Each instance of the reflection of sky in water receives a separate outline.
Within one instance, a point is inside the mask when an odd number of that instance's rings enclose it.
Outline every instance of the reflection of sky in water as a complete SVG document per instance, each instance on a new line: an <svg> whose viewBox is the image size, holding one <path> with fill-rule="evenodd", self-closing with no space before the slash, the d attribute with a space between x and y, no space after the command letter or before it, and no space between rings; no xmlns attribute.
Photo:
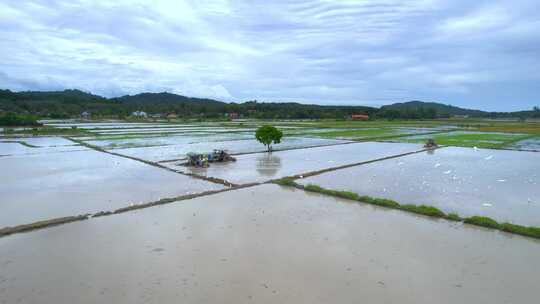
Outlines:
<svg viewBox="0 0 540 304"><path fill-rule="evenodd" d="M185 142L181 144L177 144L164 146L144 147L120 149L115 149L114 152L153 161L160 161L173 159L184 158L188 152L203 153L211 152L214 149L222 149L234 154L242 153L259 152L265 151L266 147L254 139L251 133L247 139L239 140L231 140L225 141L222 137L221 141ZM308 138L300 138L288 137L283 139L280 144L273 145L274 151L279 150L324 145L344 143L344 141L330 139ZM200 137L198 140L205 139Z"/></svg>
<svg viewBox="0 0 540 304"><path fill-rule="evenodd" d="M272 178L277 178L305 173L338 166L377 159L390 156L419 150L423 146L416 144L366 142L362 143L358 143L303 149L271 152L280 158L280 166L274 166L278 171L270 178L257 170L257 169L266 165L260 163L266 160L259 154L253 154L239 155L236 162L228 163L217 163L211 164L209 168L200 169L195 169L179 166L175 163L163 163L170 167L179 170L189 170L197 174L224 179L237 184L266 181ZM272 162L269 166L273 166ZM267 161L272 161L272 158Z"/></svg>

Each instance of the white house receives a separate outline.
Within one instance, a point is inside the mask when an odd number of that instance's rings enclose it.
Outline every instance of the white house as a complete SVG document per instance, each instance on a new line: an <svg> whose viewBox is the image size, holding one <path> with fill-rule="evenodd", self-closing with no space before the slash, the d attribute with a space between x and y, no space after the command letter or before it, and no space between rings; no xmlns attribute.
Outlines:
<svg viewBox="0 0 540 304"><path fill-rule="evenodd" d="M84 119L88 119L91 118L91 113L87 111L85 111L81 113L81 117Z"/></svg>
<svg viewBox="0 0 540 304"><path fill-rule="evenodd" d="M136 111L131 114L131 115L136 117L143 118L147 118L148 116L148 114L146 112L142 111Z"/></svg>

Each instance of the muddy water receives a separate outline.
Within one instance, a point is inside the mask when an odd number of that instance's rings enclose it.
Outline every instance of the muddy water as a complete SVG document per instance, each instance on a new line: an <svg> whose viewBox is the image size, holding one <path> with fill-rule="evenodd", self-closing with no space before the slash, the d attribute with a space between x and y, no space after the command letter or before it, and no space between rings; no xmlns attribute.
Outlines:
<svg viewBox="0 0 540 304"><path fill-rule="evenodd" d="M175 163L166 164L179 170L200 175L221 178L234 183L242 183L257 182L329 168L354 163L366 161L418 150L423 146L416 144L402 144L366 142L359 143L285 151L278 151L270 154L266 153L237 156L237 161L231 163L213 164L208 168L192 168L179 166Z"/></svg>
<svg viewBox="0 0 540 304"><path fill-rule="evenodd" d="M496 150L448 147L437 150L432 153L422 153L327 173L299 181L304 184L312 183L329 188L355 191L360 194L393 199L403 203L426 204L437 206L448 212L456 212L463 216L480 215L489 216L498 220L512 222L520 224L540 226L540 154L533 152L501 151Z"/></svg>
<svg viewBox="0 0 540 304"><path fill-rule="evenodd" d="M188 143L177 145L154 147L144 147L120 149L115 149L114 152L147 160L154 161L158 161L185 158L187 153L191 152L200 153L208 153L213 151L213 149L221 149L229 151L229 153L241 153L260 152L265 151L265 147L254 139L248 140L212 141L205 142ZM290 137L283 140L282 143L275 145L274 149L277 150L335 144L345 143L349 141L327 139L309 138L300 138Z"/></svg>
<svg viewBox="0 0 540 304"><path fill-rule="evenodd" d="M222 188L222 186L184 176L135 161L89 150L76 152L40 154L0 158L0 227L18 225L46 219L106 210L113 210L134 203L149 202L165 197L173 197L190 193Z"/></svg>
<svg viewBox="0 0 540 304"><path fill-rule="evenodd" d="M44 230L0 238L0 303L259 303L534 303L537 298L537 279L539 266L540 243L534 240L447 222L431 220L397 211L389 211L283 188L275 185L265 185L133 212L55 227Z"/></svg>

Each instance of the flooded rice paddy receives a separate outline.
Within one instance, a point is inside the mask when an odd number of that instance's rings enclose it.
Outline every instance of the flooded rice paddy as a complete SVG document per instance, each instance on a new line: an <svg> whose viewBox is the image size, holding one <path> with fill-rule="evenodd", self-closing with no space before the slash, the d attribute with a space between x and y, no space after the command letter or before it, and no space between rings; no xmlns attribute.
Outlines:
<svg viewBox="0 0 540 304"><path fill-rule="evenodd" d="M401 203L426 204L438 207L448 212L454 212L466 216L479 215L488 216L498 220L527 225L540 226L540 154L532 152L523 152L468 148L446 147L429 152L425 152L336 171L300 180L302 184L312 183L327 188L353 191L363 195L393 199Z"/></svg>
<svg viewBox="0 0 540 304"><path fill-rule="evenodd" d="M524 150L535 151L540 152L540 137L534 137L536 138L532 138L519 141L514 144L511 148L519 149L520 150Z"/></svg>
<svg viewBox="0 0 540 304"><path fill-rule="evenodd" d="M0 139L0 157L21 155L42 154L46 154L60 152L64 152L83 151L88 149L69 140L58 137L24 137L22 138L8 138Z"/></svg>
<svg viewBox="0 0 540 304"><path fill-rule="evenodd" d="M355 143L323 147L308 148L298 150L278 151L270 153L251 154L238 156L236 162L212 164L209 168L197 168L180 166L178 162L174 163L168 163L167 166L185 172L203 176L219 178L238 184L267 181L273 179L315 171L350 164L368 161L390 156L422 150L422 145L365 142L367 143Z"/></svg>
<svg viewBox="0 0 540 304"><path fill-rule="evenodd" d="M115 149L114 152L119 154L126 155L152 161L161 161L185 158L187 153L191 152L200 153L208 153L215 149L220 149L225 150L232 154L262 152L267 149L254 139L245 139L243 140L237 140L205 142L189 142L184 144L154 147L144 147L120 149ZM274 150L276 151L281 150L303 148L318 146L347 143L347 141L328 139L306 138L298 138L290 137L285 139L279 144L275 145Z"/></svg>
<svg viewBox="0 0 540 304"><path fill-rule="evenodd" d="M171 197L210 190L221 189L221 185L195 179L148 165L132 160L90 150L61 153L47 153L6 157L0 157L0 222L0 227L19 225L37 221L92 212L109 211L135 203L151 202L164 197Z"/></svg>
<svg viewBox="0 0 540 304"><path fill-rule="evenodd" d="M394 210L386 210L274 185L264 185L194 199L133 212L68 224L43 230L0 238L0 303L172 303L410 303L534 303L537 296L536 280L539 263L540 242L442 220L430 220Z"/></svg>
<svg viewBox="0 0 540 304"><path fill-rule="evenodd" d="M536 297L536 279L539 267L540 241L533 239L460 223L438 220L271 184L259 185L177 201L171 198L227 188L207 177L223 179L241 185L334 168L331 172L299 179L298 183L313 183L327 188L351 190L363 195L391 198L401 203L427 204L462 215L482 215L519 224L540 226L540 153L530 152L445 147L428 153L421 152L423 140L437 135L444 144L450 140L475 147L484 140L486 144L534 147L534 139L519 140L523 136L480 132L425 134L450 131L451 127L315 128L312 122L282 121L278 125L286 135L272 153L263 152L264 146L253 139L257 122L235 121L223 123L150 123L46 121L46 125L82 129L73 138L56 136L28 137L0 137L0 228L67 216L108 211L167 198L173 203L0 237L0 303L306 303L532 303ZM236 154L237 162L211 164L210 168L190 168L178 165L188 152L209 152L214 149L224 149ZM338 138L362 140L414 134L412 143L367 142L355 143ZM195 178L159 166L200 176ZM409 141L410 137L398 137L399 141Z"/></svg>

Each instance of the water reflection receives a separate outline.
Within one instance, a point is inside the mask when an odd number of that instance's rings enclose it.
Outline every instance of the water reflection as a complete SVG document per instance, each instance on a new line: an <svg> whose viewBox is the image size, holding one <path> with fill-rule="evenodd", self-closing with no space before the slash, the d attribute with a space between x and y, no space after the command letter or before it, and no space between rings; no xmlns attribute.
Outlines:
<svg viewBox="0 0 540 304"><path fill-rule="evenodd" d="M257 172L261 175L271 177L275 176L280 169L282 165L281 164L281 158L275 154L271 153L263 153L257 157L256 168Z"/></svg>

